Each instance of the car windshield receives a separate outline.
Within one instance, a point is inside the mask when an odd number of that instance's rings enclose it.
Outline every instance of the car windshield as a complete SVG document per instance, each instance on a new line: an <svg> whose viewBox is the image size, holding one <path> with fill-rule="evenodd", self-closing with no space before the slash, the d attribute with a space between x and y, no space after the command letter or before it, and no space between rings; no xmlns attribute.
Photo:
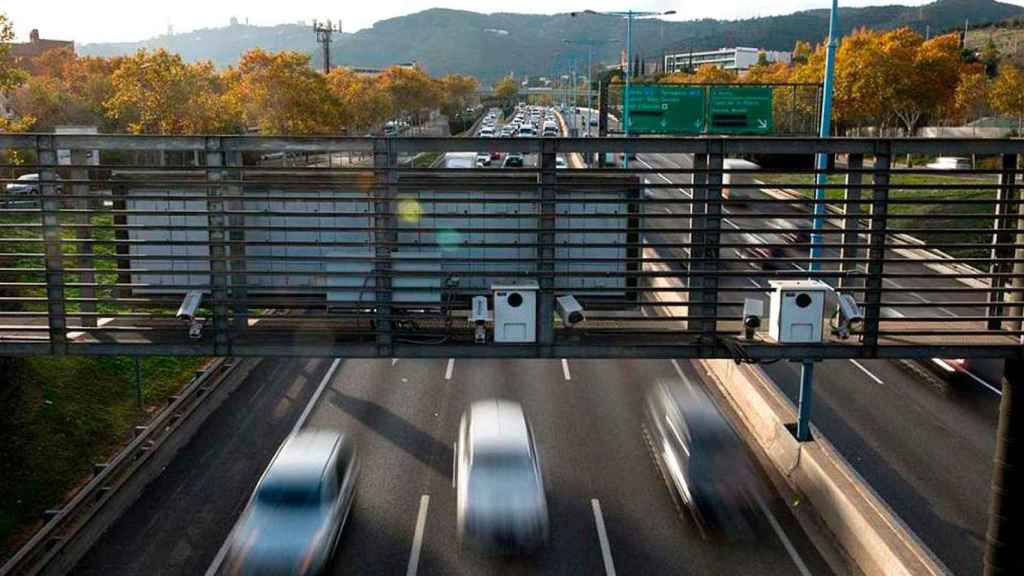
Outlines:
<svg viewBox="0 0 1024 576"><path fill-rule="evenodd" d="M318 505L320 501L320 488L317 483L291 478L275 478L271 475L261 486L257 495L257 500L262 503L274 506L289 507L301 507Z"/></svg>

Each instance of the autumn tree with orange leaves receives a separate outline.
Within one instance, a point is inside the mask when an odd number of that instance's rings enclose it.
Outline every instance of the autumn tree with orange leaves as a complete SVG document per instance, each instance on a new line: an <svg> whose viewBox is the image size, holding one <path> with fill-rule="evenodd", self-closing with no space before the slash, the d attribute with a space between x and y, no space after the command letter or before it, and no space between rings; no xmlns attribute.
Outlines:
<svg viewBox="0 0 1024 576"><path fill-rule="evenodd" d="M236 132L240 128L231 101L224 97L224 83L210 62L188 64L178 55L161 50L150 52L141 50L134 55L124 58L112 75L112 96L104 103L108 116L130 133L158 134L194 134Z"/></svg>
<svg viewBox="0 0 1024 576"><path fill-rule="evenodd" d="M341 123L340 102L334 93L328 89L327 77L310 67L310 55L293 52L272 53L257 49L244 53L237 67L230 68L225 74L225 82L228 87L226 99L232 109L238 110L246 128L258 128L261 133L278 135L299 134L321 134L338 133Z"/></svg>

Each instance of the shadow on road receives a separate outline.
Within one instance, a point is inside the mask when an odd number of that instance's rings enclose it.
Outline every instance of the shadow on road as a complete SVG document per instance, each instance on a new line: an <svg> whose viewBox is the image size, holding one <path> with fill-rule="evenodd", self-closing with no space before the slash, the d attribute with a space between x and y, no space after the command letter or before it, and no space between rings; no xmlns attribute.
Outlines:
<svg viewBox="0 0 1024 576"><path fill-rule="evenodd" d="M334 405L419 461L433 468L446 479L452 479L451 463L454 457L452 447L437 440L432 436L416 427L400 416L376 403L342 393L331 389L329 401Z"/></svg>

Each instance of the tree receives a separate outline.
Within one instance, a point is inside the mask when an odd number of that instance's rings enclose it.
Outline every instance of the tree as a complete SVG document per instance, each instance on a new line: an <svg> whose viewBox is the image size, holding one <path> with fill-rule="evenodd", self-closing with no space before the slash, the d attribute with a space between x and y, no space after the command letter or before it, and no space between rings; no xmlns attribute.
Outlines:
<svg viewBox="0 0 1024 576"><path fill-rule="evenodd" d="M989 108L990 90L988 77L984 66L980 64L965 66L956 89L954 96L953 118L961 122L966 123L984 116Z"/></svg>
<svg viewBox="0 0 1024 576"><path fill-rule="evenodd" d="M20 69L15 61L10 49L10 43L14 38L13 24L4 13L0 13L0 94L17 87L25 80L26 76L25 72Z"/></svg>
<svg viewBox="0 0 1024 576"><path fill-rule="evenodd" d="M257 127L261 133L281 135L304 134L325 134L339 131L342 124L341 104L333 91L328 88L327 76L310 68L310 55L294 52L268 53L258 48L244 53L237 67L225 72L225 81L228 87L226 98L231 107L239 111L245 127Z"/></svg>
<svg viewBox="0 0 1024 576"><path fill-rule="evenodd" d="M674 73L664 77L660 82L664 83L712 84L734 84L739 82L740 78L737 72L725 69L721 67L709 64L706 64L697 69L693 74L689 74L681 72Z"/></svg>
<svg viewBox="0 0 1024 576"><path fill-rule="evenodd" d="M498 81L494 86L494 92L497 99L509 106L518 97L519 87L514 78L510 77L506 77Z"/></svg>
<svg viewBox="0 0 1024 576"><path fill-rule="evenodd" d="M14 108L38 119L35 130L50 131L57 125L68 124L95 125L103 131L116 131L119 127L107 115L104 103L113 96L112 76L121 59L81 58L68 49L56 49L44 53L35 59L33 68L35 72L23 85L13 92L11 97Z"/></svg>
<svg viewBox="0 0 1024 576"><path fill-rule="evenodd" d="M449 74L438 80L438 84L442 101L442 111L450 118L454 118L471 105L477 101L477 91L480 83L472 76L457 74Z"/></svg>
<svg viewBox="0 0 1024 576"><path fill-rule="evenodd" d="M153 134L194 134L236 131L239 127L237 115L223 97L223 86L211 63L185 64L179 55L160 50L153 52L141 50L134 55L124 58L112 76L112 96L104 103L108 116L129 132Z"/></svg>
<svg viewBox="0 0 1024 576"><path fill-rule="evenodd" d="M347 68L339 67L332 69L327 78L327 85L339 103L339 124L351 130L361 131L370 129L383 123L391 113L391 103L387 94L383 91L377 78L359 74Z"/></svg>
<svg viewBox="0 0 1024 576"><path fill-rule="evenodd" d="M440 106L440 92L435 84L428 75L418 68L409 68L397 66L392 66L383 71L379 79L381 88L390 96L393 107L393 115L406 117L415 116L427 109Z"/></svg>
<svg viewBox="0 0 1024 576"><path fill-rule="evenodd" d="M1000 67L999 73L991 87L991 102L994 109L1000 113L1017 118L1018 124L1018 135L1024 134L1024 73L1017 66L1010 64L1005 64Z"/></svg>

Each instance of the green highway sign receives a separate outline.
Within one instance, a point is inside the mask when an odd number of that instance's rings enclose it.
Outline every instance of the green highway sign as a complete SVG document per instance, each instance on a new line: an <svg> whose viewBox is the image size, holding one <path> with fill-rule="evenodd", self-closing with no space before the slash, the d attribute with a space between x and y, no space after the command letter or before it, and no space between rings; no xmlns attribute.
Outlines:
<svg viewBox="0 0 1024 576"><path fill-rule="evenodd" d="M706 91L703 87L695 86L641 84L630 86L630 111L628 120L631 134L671 134L682 135L703 133L705 126Z"/></svg>
<svg viewBox="0 0 1024 576"><path fill-rule="evenodd" d="M773 89L767 86L712 86L710 90L708 110L708 132L718 134L770 134L773 129Z"/></svg>

